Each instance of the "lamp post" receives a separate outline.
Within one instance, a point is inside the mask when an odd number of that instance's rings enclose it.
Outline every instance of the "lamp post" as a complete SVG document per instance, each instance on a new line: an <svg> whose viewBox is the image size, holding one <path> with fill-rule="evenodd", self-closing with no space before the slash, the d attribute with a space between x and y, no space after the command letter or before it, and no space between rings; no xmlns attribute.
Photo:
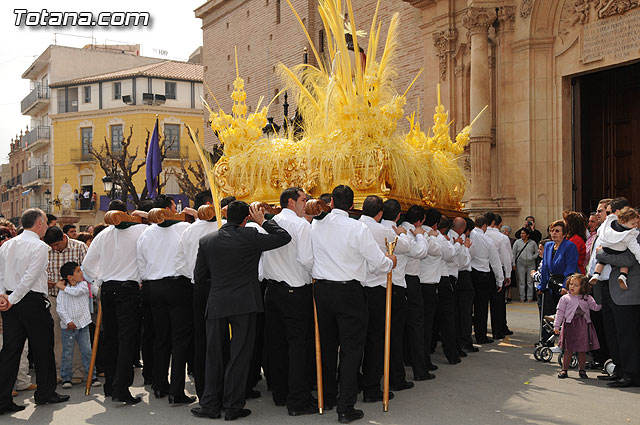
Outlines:
<svg viewBox="0 0 640 425"><path fill-rule="evenodd" d="M52 193L51 192L49 188L48 187L44 193L44 197L46 204L46 213L50 213L50 202Z"/></svg>
<svg viewBox="0 0 640 425"><path fill-rule="evenodd" d="M102 180L104 187L105 192L109 197L112 201L114 198L114 186L112 177L108 175L105 175L102 179Z"/></svg>

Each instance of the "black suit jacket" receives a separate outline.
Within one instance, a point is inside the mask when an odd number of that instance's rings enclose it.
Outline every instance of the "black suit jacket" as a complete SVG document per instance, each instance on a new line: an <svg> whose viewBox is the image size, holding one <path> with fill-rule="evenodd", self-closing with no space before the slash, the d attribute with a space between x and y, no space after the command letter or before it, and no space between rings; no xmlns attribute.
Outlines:
<svg viewBox="0 0 640 425"><path fill-rule="evenodd" d="M291 237L287 231L278 226L274 220L266 220L262 226L269 234L259 233L256 228L240 226L226 222L218 231L205 236L199 240L199 248L194 273L194 278L197 283L210 279L210 289L205 317L215 319L236 315L263 311L263 302L258 280L258 266L260 258L262 252L277 248L289 243Z"/></svg>

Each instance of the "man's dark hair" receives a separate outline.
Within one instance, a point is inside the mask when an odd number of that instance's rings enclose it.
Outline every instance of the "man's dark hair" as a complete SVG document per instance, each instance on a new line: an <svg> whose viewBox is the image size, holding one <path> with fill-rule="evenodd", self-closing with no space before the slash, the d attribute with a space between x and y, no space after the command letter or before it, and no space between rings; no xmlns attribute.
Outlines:
<svg viewBox="0 0 640 425"><path fill-rule="evenodd" d="M103 223L97 224L99 225L94 226L93 232L93 236L94 238L101 232L109 226Z"/></svg>
<svg viewBox="0 0 640 425"><path fill-rule="evenodd" d="M210 191L201 191L196 194L194 198L194 209L197 210L203 205L207 205L207 202L212 203L213 199L212 195Z"/></svg>
<svg viewBox="0 0 640 425"><path fill-rule="evenodd" d="M484 216L486 219L486 224L489 226L493 225L494 223L497 224L496 217L496 216L493 212L489 211L488 211L486 212L485 212ZM480 227L482 226L477 226Z"/></svg>
<svg viewBox="0 0 640 425"><path fill-rule="evenodd" d="M291 187L284 190L283 191L280 196L280 206L283 208L287 208L288 204L288 200L291 199L295 201L297 201L300 195L301 194L299 193L304 191L300 188L296 187Z"/></svg>
<svg viewBox="0 0 640 425"><path fill-rule="evenodd" d="M399 202L394 199L389 199L384 202L383 207L383 214L382 218L391 221L395 221L401 211L401 207Z"/></svg>
<svg viewBox="0 0 640 425"><path fill-rule="evenodd" d="M42 240L48 245L58 242L62 241L64 238L64 232L58 226L53 226L48 228Z"/></svg>
<svg viewBox="0 0 640 425"><path fill-rule="evenodd" d="M157 196L155 200L155 207L158 208L169 208L171 207L174 200L172 197L162 194Z"/></svg>
<svg viewBox="0 0 640 425"><path fill-rule="evenodd" d="M20 221L23 229L29 229L33 228L37 220L40 219L44 215L43 211L37 208L31 208L26 210L22 213Z"/></svg>
<svg viewBox="0 0 640 425"><path fill-rule="evenodd" d="M440 221L442 214L441 212L434 208L430 208L426 210L425 215L425 220L424 224L429 227L431 227Z"/></svg>
<svg viewBox="0 0 640 425"><path fill-rule="evenodd" d="M77 228L76 225L72 224L65 224L62 229L63 233L67 234L71 229L75 229Z"/></svg>
<svg viewBox="0 0 640 425"><path fill-rule="evenodd" d="M630 203L627 198L623 197L616 197L618 198L614 198L611 202L611 212L614 213L619 210L627 206L630 206Z"/></svg>
<svg viewBox="0 0 640 425"><path fill-rule="evenodd" d="M529 221L530 218L532 222L533 220L535 223L535 217L530 215L526 217L525 216L525 220Z"/></svg>
<svg viewBox="0 0 640 425"><path fill-rule="evenodd" d="M479 228L483 227L483 226L488 224L488 219L486 218L486 214L484 215L480 215L475 218L475 226Z"/></svg>
<svg viewBox="0 0 640 425"><path fill-rule="evenodd" d="M597 214L597 212L595 211L593 211L589 213L589 217L594 216L598 215Z"/></svg>
<svg viewBox="0 0 640 425"><path fill-rule="evenodd" d="M349 186L345 185L338 185L333 189L332 194L332 198L335 208L347 211L353 206L354 195L353 191Z"/></svg>
<svg viewBox="0 0 640 425"><path fill-rule="evenodd" d="M117 199L116 200L112 200L109 204L108 209L110 211L114 210L115 211L120 211L127 212L127 207L125 203L121 200Z"/></svg>
<svg viewBox="0 0 640 425"><path fill-rule="evenodd" d="M363 215L370 217L374 217L383 210L383 200L379 196L373 195L369 195L364 200L362 209Z"/></svg>
<svg viewBox="0 0 640 425"><path fill-rule="evenodd" d="M230 203L227 210L227 221L232 224L240 225L245 219L249 214L249 206L246 202L237 200Z"/></svg>
<svg viewBox="0 0 640 425"><path fill-rule="evenodd" d="M425 213L424 207L423 207L419 205L413 205L411 206L410 206L405 215L405 220L411 224L415 223L424 219Z"/></svg>
<svg viewBox="0 0 640 425"><path fill-rule="evenodd" d="M72 261L65 263L60 269L60 277L66 281L67 281L68 284L67 278L69 275L73 275L74 274L76 269L79 265L79 264L73 261Z"/></svg>
<svg viewBox="0 0 640 425"><path fill-rule="evenodd" d="M522 228L521 227L520 232L524 232L523 231L528 235L530 236L531 235L531 231L527 228ZM519 235L515 235L519 237L521 236Z"/></svg>
<svg viewBox="0 0 640 425"><path fill-rule="evenodd" d="M47 218L47 223L49 226L51 222L57 220L57 217L55 215L51 214L46 214Z"/></svg>
<svg viewBox="0 0 640 425"><path fill-rule="evenodd" d="M235 196L229 196L225 197L220 201L221 207L222 208L223 208L228 205L232 202L236 200Z"/></svg>
<svg viewBox="0 0 640 425"><path fill-rule="evenodd" d="M324 193L319 196L319 199L326 203L328 205L330 204L332 197L333 196L329 193Z"/></svg>
<svg viewBox="0 0 640 425"><path fill-rule="evenodd" d="M465 232L469 231L469 232L473 230L476 227L474 221L471 219L467 217L464 217L466 224Z"/></svg>
<svg viewBox="0 0 640 425"><path fill-rule="evenodd" d="M440 219L438 225L438 230L444 230L444 233L447 233L451 226L451 222L447 217L443 215Z"/></svg>
<svg viewBox="0 0 640 425"><path fill-rule="evenodd" d="M495 222L496 226L499 226L502 222L502 218L499 214L495 214Z"/></svg>
<svg viewBox="0 0 640 425"><path fill-rule="evenodd" d="M145 199L138 204L138 208L137 209L141 211L148 212L155 207L155 201L151 199Z"/></svg>

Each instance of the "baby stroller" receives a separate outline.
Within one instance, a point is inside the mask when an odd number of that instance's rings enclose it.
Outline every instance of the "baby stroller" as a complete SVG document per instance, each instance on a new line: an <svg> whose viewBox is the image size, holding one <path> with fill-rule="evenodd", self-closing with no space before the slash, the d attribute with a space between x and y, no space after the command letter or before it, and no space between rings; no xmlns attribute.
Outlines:
<svg viewBox="0 0 640 425"><path fill-rule="evenodd" d="M535 344L534 357L537 361L551 362L555 353L559 354L558 359L558 364L562 367L564 351L561 347L555 346L556 342L559 338L554 332L555 315L541 315L541 320L539 332L539 341ZM578 365L578 359L576 353L572 354L570 367L575 369ZM544 305L544 299L545 295L543 292L542 299L542 305Z"/></svg>

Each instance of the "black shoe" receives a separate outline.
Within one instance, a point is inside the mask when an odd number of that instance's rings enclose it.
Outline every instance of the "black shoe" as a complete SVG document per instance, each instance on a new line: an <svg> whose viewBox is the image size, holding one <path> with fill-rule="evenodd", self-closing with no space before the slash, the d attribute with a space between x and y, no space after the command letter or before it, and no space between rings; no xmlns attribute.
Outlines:
<svg viewBox="0 0 640 425"><path fill-rule="evenodd" d="M586 364L585 367L586 370L601 370L603 369L603 365L600 363L596 361L591 361Z"/></svg>
<svg viewBox="0 0 640 425"><path fill-rule="evenodd" d="M253 389L250 389L246 391L245 399L256 399L261 397L261 392Z"/></svg>
<svg viewBox="0 0 640 425"><path fill-rule="evenodd" d="M390 385L390 389L394 391L400 391L408 389L414 388L414 383L412 382L406 381L402 381L402 382L395 384Z"/></svg>
<svg viewBox="0 0 640 425"><path fill-rule="evenodd" d="M160 390L154 390L154 394L155 398L163 398L168 395L168 393Z"/></svg>
<svg viewBox="0 0 640 425"><path fill-rule="evenodd" d="M487 337L487 338L476 339L476 343L481 345L484 344L489 344L494 342L494 340L490 338Z"/></svg>
<svg viewBox="0 0 640 425"><path fill-rule="evenodd" d="M462 351L463 350L468 353L473 352L479 352L480 350L474 346L473 345L470 345L462 347Z"/></svg>
<svg viewBox="0 0 640 425"><path fill-rule="evenodd" d="M65 402L69 400L71 396L67 395L63 395L56 393L52 394L49 398L41 400L35 400L36 405L52 404Z"/></svg>
<svg viewBox="0 0 640 425"><path fill-rule="evenodd" d="M324 403L323 410L328 411L333 409L337 404L337 400L335 399L333 400L325 400Z"/></svg>
<svg viewBox="0 0 640 425"><path fill-rule="evenodd" d="M138 403L141 401L141 397L134 397L130 395L129 395L125 397L112 397L112 402L117 403L123 403L129 405L133 405Z"/></svg>
<svg viewBox="0 0 640 425"><path fill-rule="evenodd" d="M282 406L286 406L286 400L274 400L274 404L277 406L282 407Z"/></svg>
<svg viewBox="0 0 640 425"><path fill-rule="evenodd" d="M514 332L507 328L505 332L506 333L504 334L509 336L514 334Z"/></svg>
<svg viewBox="0 0 640 425"><path fill-rule="evenodd" d="M431 380L437 377L436 376L436 375L429 373L425 374L427 375L414 376L414 381L422 381Z"/></svg>
<svg viewBox="0 0 640 425"><path fill-rule="evenodd" d="M341 423L349 423L356 420L360 419L364 417L364 414L362 410L355 409L347 413L344 413L338 414L338 421Z"/></svg>
<svg viewBox="0 0 640 425"><path fill-rule="evenodd" d="M607 381L616 381L621 378L614 375L599 375L598 374L597 379Z"/></svg>
<svg viewBox="0 0 640 425"><path fill-rule="evenodd" d="M435 365L431 363L426 365L428 366L427 367L428 371L433 371L438 370L438 366Z"/></svg>
<svg viewBox="0 0 640 425"><path fill-rule="evenodd" d="M494 334L493 336L493 340L496 340L505 339L506 336L501 334Z"/></svg>
<svg viewBox="0 0 640 425"><path fill-rule="evenodd" d="M628 378L624 378L619 379L619 380L608 383L607 385L612 388L624 388L637 387L638 385L633 381Z"/></svg>
<svg viewBox="0 0 640 425"><path fill-rule="evenodd" d="M170 394L168 398L169 404L190 404L196 401L196 397L194 396L188 396L184 394L180 396L175 397L171 395Z"/></svg>
<svg viewBox="0 0 640 425"><path fill-rule="evenodd" d="M0 408L0 415L7 413L13 413L21 411L25 409L25 405L18 405L12 402L12 403L7 406Z"/></svg>
<svg viewBox="0 0 640 425"><path fill-rule="evenodd" d="M301 408L293 410L288 410L288 414L291 416L298 416L314 414L318 414L319 410L317 406L310 402Z"/></svg>
<svg viewBox="0 0 640 425"><path fill-rule="evenodd" d="M369 403L378 402L383 400L383 394L381 390L379 393L371 395L363 395L363 402L365 403ZM394 394L390 390L389 395L389 400L393 399L394 398Z"/></svg>
<svg viewBox="0 0 640 425"><path fill-rule="evenodd" d="M463 350L460 348L457 349L459 357L467 357L467 353Z"/></svg>
<svg viewBox="0 0 640 425"><path fill-rule="evenodd" d="M249 409L233 409L227 408L229 409L225 409L225 413L224 420L227 421L235 420L239 418L247 417L251 414L251 410Z"/></svg>
<svg viewBox="0 0 640 425"><path fill-rule="evenodd" d="M191 409L191 413L192 415L200 418L204 418L217 419L221 418L221 413L219 410L215 411L211 411L202 407L196 407L198 408L193 408Z"/></svg>
<svg viewBox="0 0 640 425"><path fill-rule="evenodd" d="M461 363L461 359L460 358L457 358L449 360L449 364L453 365Z"/></svg>

